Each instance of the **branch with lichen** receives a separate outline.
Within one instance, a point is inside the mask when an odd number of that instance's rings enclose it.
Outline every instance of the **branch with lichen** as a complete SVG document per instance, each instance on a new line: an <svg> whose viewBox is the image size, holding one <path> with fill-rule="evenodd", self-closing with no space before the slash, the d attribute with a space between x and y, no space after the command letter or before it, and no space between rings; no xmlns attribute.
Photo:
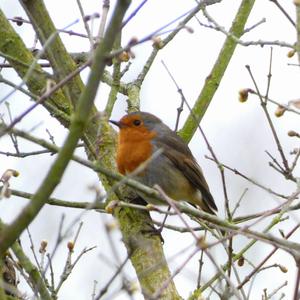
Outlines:
<svg viewBox="0 0 300 300"><path fill-rule="evenodd" d="M54 72L55 77L57 80L61 80L65 78L70 74L76 70L76 64L71 56L67 51L59 36L55 27L43 2L44 1L22 1L22 5L26 12L30 20L32 25L35 30L44 50ZM63 89L65 97L72 108L76 107L79 97L82 92L84 87L79 74L68 81ZM82 137L85 142L86 149L90 156L95 156L95 138L97 129L99 126L98 119L94 117L92 122L89 122L87 127L86 132ZM97 110L95 106L93 106L91 115L93 116L97 116ZM56 36L51 43L47 43L52 36Z"/></svg>
<svg viewBox="0 0 300 300"><path fill-rule="evenodd" d="M104 110L108 118L111 114L116 101L120 89L121 69L121 62L119 59L115 58L113 60L113 69L111 87L110 91L106 105L105 110ZM121 33L120 33L116 40L114 47L114 49L119 49L121 46Z"/></svg>
<svg viewBox="0 0 300 300"><path fill-rule="evenodd" d="M157 192L137 183L129 178L120 176L116 171L114 156L115 150L115 133L108 124L105 114L95 114L88 119L88 128L83 139L88 146L88 150L92 149L89 154L89 159L93 161L97 157L102 159L97 162L88 161L74 155L70 158L97 172L103 180L106 189L111 198L108 200L116 199L115 192L122 201L106 203L89 203L83 202L79 203L63 201L53 198L47 199L49 204L86 209L105 209L114 214L119 221L123 236L123 240L128 250L128 256L136 270L145 298L157 295L157 291L163 292L160 299L179 299L174 283L170 281L176 273L170 274L162 249L159 238L146 233L151 229L151 221L148 212L153 208L124 202L136 196L122 186L118 188L120 184L114 181L119 181L135 189L142 190L157 197ZM271 235L266 232L261 233L252 230L248 227L235 226L235 222L242 221L246 218L236 218L229 222L218 219L209 219L209 216L199 215L210 224L214 224L229 233L224 240L237 234L246 236L253 239L243 250L243 254L258 240L278 246L297 258L299 254L299 246L295 243L286 243L281 239L277 240ZM102 79L107 81L112 86L110 99L108 103L107 110L110 114L114 106L117 93L123 93L129 95L129 112L138 109L139 103L140 86L135 81L125 85L116 76L123 74L117 67L114 74L103 73ZM218 68L219 74L211 73L220 76L216 81L216 77L207 79L208 85L207 90L211 97L205 105L210 102L217 87L213 84L218 85L229 62L236 45L228 43L228 51L217 63L224 64ZM246 216L247 219L261 217L253 223L274 214L282 211L281 206L272 212L268 210L256 215ZM26 193L12 190L12 194L32 199L36 196ZM236 35L232 33L226 38L231 42L237 42ZM63 150L55 146L49 151L58 153ZM234 256L232 262L243 256L241 251ZM223 272L219 272L218 277L226 279ZM109 54L109 58L117 59L116 55ZM211 248L220 241L213 243L206 247ZM164 290L165 284L170 282L168 289ZM289 208L297 209L299 204ZM282 219L276 218L277 222L281 223ZM67 104L67 93L64 97ZM272 226L278 223L272 221ZM248 1L248 5L255 2ZM166 213L162 209L159 213ZM190 231L190 227L184 229ZM225 270L229 266L223 266ZM121 50L115 49L116 53ZM155 58L149 57L150 61ZM238 25L233 23L233 27ZM196 119L195 124L199 123Z"/></svg>
<svg viewBox="0 0 300 300"><path fill-rule="evenodd" d="M166 279L170 278L170 273L164 256L160 239L157 237L153 237L145 234L149 229L150 217L148 212L141 213L133 209L126 208L118 213L116 208L115 215L119 221L124 238L124 242L132 254L131 260L141 281L143 291L147 294L152 293L160 287L161 282L158 278ZM48 175L49 180L46 179L38 192L32 199L31 204L22 212L21 218L24 214L31 216L26 220L20 218L8 227L5 228L4 234L1 238L7 242L1 244L2 248L6 248L10 244L10 240L17 236L17 232L12 229L18 225L16 230L20 232L25 224L29 222L33 215L35 215L44 203L50 193L53 186L57 184L57 178L54 178L61 172L63 165L67 163L67 158L70 154L70 149L66 152L67 148L63 147L60 151L56 162L52 167L51 171ZM115 148L115 133L104 118L99 119L95 118L88 119L89 123L85 133L92 141L92 146L97 145L97 139L101 137L101 141L96 149L102 158L101 164L108 169L115 170L114 154ZM173 281L162 295L167 299L180 299L174 286ZM104 185L108 190L113 182L105 180ZM119 195L121 199L126 199L128 193L123 191ZM140 244L134 244L131 240L133 236L138 238ZM156 266L157 261L161 261L162 263L160 268L153 270L153 266ZM88 153L91 160L95 158L94 154ZM151 249L151 253L157 253L152 256L147 252ZM28 51L22 43L23 50ZM89 86L85 91L90 92ZM33 90L29 91L40 94ZM50 181L51 177L56 180ZM145 273L146 268L150 271ZM69 143L67 139L65 146ZM65 99L63 103L68 103ZM32 55L29 51L28 55ZM72 124L70 129L72 132ZM74 139L72 143L74 147Z"/></svg>
<svg viewBox="0 0 300 300"><path fill-rule="evenodd" d="M84 91L81 95L79 99L77 108L72 120L68 136L55 161L43 182L30 203L22 211L10 225L5 226L1 233L0 240L0 254L2 254L8 249L27 226L29 225L39 212L45 203L45 198L47 200L59 182L70 160L77 145L79 139L82 135L93 107L93 103L105 65L105 59L107 54L110 51L126 10L129 4L128 2L120 1L113 15L110 25L107 30L104 41L95 51L95 55L87 85Z"/></svg>

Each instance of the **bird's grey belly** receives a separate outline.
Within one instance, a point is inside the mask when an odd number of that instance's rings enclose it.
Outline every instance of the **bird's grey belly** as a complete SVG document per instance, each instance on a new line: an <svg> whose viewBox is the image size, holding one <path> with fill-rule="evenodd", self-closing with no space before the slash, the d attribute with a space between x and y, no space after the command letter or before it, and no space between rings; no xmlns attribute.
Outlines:
<svg viewBox="0 0 300 300"><path fill-rule="evenodd" d="M150 162L145 169L138 176L133 177L138 181L148 186L152 187L155 185L159 185L169 197L175 200L188 200L196 191L178 169L174 166L172 162L162 155L156 158L155 161ZM144 195L140 195L148 202L156 204L162 204L155 200L150 198Z"/></svg>

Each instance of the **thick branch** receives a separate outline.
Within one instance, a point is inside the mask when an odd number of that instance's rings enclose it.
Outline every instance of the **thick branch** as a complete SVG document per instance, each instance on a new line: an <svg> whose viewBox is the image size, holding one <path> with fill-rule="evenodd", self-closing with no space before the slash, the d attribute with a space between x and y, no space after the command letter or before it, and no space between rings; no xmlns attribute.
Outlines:
<svg viewBox="0 0 300 300"><path fill-rule="evenodd" d="M59 36L57 31L42 0L37 1L33 0L26 1L20 0L36 32L41 43L45 49L47 57L53 69L57 80L62 80L76 69L76 65L71 55L67 51ZM84 87L79 74L66 83L66 85L63 89L65 96L69 103L71 102L74 107L76 107L79 97L83 90ZM85 143L86 149L89 156L95 156L94 145L96 141L92 138L96 136L96 132L99 125L97 118L91 118L86 129L83 139ZM92 116L97 116L97 111L96 107L92 107Z"/></svg>
<svg viewBox="0 0 300 300"><path fill-rule="evenodd" d="M121 26L122 19L129 4L127 1L123 1L119 0L117 5L103 42L98 47L95 52L95 58L91 68L91 71L86 88L80 97L77 109L71 122L70 131L66 140L54 163L43 182L30 203L23 210L11 225L6 226L1 233L0 240L0 256L8 249L27 226L29 225L39 212L59 182L70 160L87 123L89 115L93 107L93 103L98 87L102 75L105 67L105 60L106 56L112 48L114 40Z"/></svg>

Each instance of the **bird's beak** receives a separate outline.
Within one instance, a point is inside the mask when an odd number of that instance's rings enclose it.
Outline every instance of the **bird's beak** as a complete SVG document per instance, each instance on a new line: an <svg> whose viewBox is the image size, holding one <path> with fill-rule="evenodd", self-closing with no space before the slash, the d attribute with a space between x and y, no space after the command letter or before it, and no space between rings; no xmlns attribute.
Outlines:
<svg viewBox="0 0 300 300"><path fill-rule="evenodd" d="M109 122L119 127L119 128L124 127L122 125L119 121L109 120Z"/></svg>

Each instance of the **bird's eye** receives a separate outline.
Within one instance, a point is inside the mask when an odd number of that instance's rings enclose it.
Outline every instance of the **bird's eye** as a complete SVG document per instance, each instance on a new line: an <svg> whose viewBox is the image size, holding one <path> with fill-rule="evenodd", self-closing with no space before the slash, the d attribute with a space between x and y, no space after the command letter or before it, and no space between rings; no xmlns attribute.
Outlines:
<svg viewBox="0 0 300 300"><path fill-rule="evenodd" d="M141 121L137 119L133 121L133 123L135 126L139 126L141 123Z"/></svg>

